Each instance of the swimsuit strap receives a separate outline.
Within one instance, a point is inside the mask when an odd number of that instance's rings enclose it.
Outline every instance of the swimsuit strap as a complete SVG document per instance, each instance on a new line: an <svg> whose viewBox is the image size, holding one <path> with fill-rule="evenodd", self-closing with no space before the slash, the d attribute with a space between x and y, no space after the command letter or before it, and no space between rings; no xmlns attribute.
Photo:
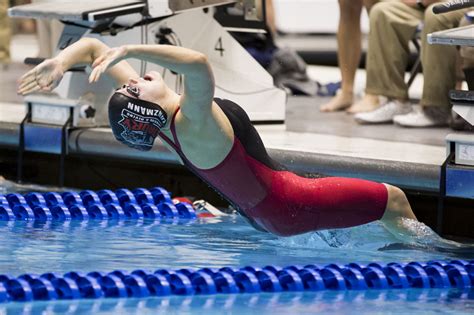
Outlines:
<svg viewBox="0 0 474 315"><path fill-rule="evenodd" d="M176 136L175 123L175 118L180 108L178 107L174 114L173 115L172 120L170 124L170 127L173 138L173 140L172 140L162 132L160 130L159 133L160 137L169 145L180 155L181 149L181 148L178 141Z"/></svg>
<svg viewBox="0 0 474 315"><path fill-rule="evenodd" d="M170 138L160 131L159 134L162 140L163 140L174 149L181 159L183 163L187 164L186 163L195 168L194 164L190 162L188 158L183 153L180 145L176 135L175 120L175 118L180 108L178 107L174 114L173 115L172 120L170 124L170 129L173 136L173 140L170 139Z"/></svg>
<svg viewBox="0 0 474 315"><path fill-rule="evenodd" d="M175 119L175 118L177 114L180 109L180 107L178 107L173 116L172 121L170 125L170 129L173 137L174 142L177 148L179 148L181 151L181 147L177 138L176 132Z"/></svg>

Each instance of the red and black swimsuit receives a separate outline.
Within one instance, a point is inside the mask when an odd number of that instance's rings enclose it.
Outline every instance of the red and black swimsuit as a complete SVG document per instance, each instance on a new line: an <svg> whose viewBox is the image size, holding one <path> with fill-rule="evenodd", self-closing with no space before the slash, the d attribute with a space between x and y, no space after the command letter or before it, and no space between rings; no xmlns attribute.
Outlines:
<svg viewBox="0 0 474 315"><path fill-rule="evenodd" d="M349 227L363 224L380 219L383 215L387 202L387 190L385 185L365 180L339 177L315 178L305 178L288 171L269 157L261 139L244 110L232 101L221 99L214 99L231 123L234 133L234 143L226 158L216 166L210 169L200 169L193 165L183 153L176 135L174 120L176 112L171 123L172 140L160 132L160 137L172 147L182 159L185 165L230 202L238 211L261 229L282 236L289 236L324 229Z"/></svg>

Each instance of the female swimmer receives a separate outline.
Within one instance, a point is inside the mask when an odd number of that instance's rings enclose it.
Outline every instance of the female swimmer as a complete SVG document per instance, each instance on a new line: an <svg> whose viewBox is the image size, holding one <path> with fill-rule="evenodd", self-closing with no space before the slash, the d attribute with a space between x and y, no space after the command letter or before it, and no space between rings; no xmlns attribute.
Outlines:
<svg viewBox="0 0 474 315"><path fill-rule="evenodd" d="M396 235L408 235L413 234L405 223L407 219L417 220L405 195L398 187L359 179L334 177L322 178L303 178L289 171L269 157L259 136L243 109L230 100L214 98L214 80L212 71L206 56L199 52L181 47L162 45L126 45L111 49L97 39L83 38L62 51L55 57L45 61L24 75L19 82L18 92L23 95L37 91L49 91L56 87L66 70L78 64L93 65L89 80L93 84L105 73L115 80L118 88L109 101L109 117L112 130L116 138L126 145L139 150L150 150L157 136L179 157L182 163L224 197L258 229L283 236L287 236L325 229L350 227L380 220L387 229ZM124 59L135 58L160 65L184 76L184 91L181 96L167 86L158 72L151 72L140 78L136 72Z"/></svg>

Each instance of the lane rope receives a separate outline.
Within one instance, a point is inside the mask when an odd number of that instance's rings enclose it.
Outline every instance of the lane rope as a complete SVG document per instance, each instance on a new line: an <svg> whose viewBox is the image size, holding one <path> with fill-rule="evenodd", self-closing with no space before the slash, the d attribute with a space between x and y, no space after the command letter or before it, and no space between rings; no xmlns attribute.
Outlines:
<svg viewBox="0 0 474 315"><path fill-rule="evenodd" d="M80 192L68 191L60 193L56 192L48 192L44 193L32 192L26 194L12 193L0 196L0 221L26 220L43 221L88 220L108 220L137 219L142 218L155 219L168 218L191 219L196 218L196 212L190 203L184 202L174 203L169 192L161 187L155 187L150 189L140 188L132 190L122 188L114 191L108 190L102 190L98 191L86 190Z"/></svg>
<svg viewBox="0 0 474 315"><path fill-rule="evenodd" d="M469 289L474 285L474 261L457 260L447 261L436 260L427 262L393 263L384 264L376 263L365 264L351 263L344 265L334 263L322 266L315 264L303 266L291 265L283 268L271 265L262 268L250 266L241 268L225 267L218 269L211 268L170 270L160 269L149 271L139 269L130 272L119 270L108 272L93 271L88 273L71 271L61 275L51 272L39 275L26 273L17 277L0 275L0 302L17 301L87 299L110 298L144 298L152 296L232 294L247 293L298 291L312 291L335 290L339 291L356 290L384 290L418 288Z"/></svg>

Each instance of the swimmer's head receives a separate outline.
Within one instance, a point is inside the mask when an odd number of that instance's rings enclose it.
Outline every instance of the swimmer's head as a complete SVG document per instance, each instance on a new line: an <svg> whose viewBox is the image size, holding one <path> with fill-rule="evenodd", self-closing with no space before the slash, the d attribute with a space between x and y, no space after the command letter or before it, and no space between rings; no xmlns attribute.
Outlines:
<svg viewBox="0 0 474 315"><path fill-rule="evenodd" d="M127 84L116 90L117 91L129 96L150 102L156 103L160 103L160 101L166 94L168 90L160 73L155 71L151 71L144 75L143 77L131 78L128 80Z"/></svg>
<svg viewBox="0 0 474 315"><path fill-rule="evenodd" d="M159 104L142 99L142 91L138 85L125 85L115 92L110 99L108 108L110 124L114 135L119 141L133 148L144 151L149 151L152 147L155 139L162 128L166 126L168 120L168 116L166 112Z"/></svg>

